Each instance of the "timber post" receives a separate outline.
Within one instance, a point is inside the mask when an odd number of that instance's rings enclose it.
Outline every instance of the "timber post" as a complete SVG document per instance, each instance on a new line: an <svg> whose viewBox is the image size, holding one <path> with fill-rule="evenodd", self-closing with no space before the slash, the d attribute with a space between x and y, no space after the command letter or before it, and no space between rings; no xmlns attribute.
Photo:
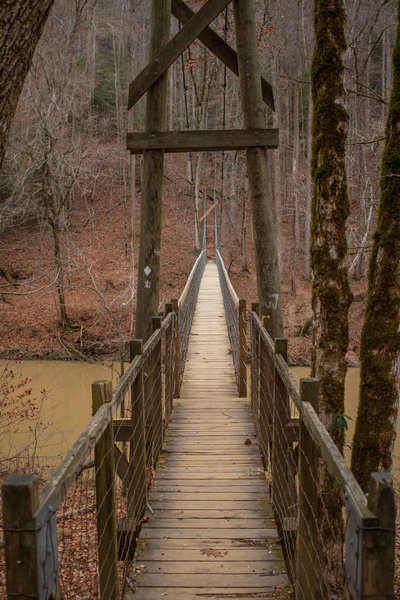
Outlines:
<svg viewBox="0 0 400 600"><path fill-rule="evenodd" d="M318 572L315 567L316 563L317 541L317 528L318 476L318 452L303 420L300 418L299 447L298 472L299 487L296 550L296 599L301 600L308 600L308 598L319 598ZM309 402L318 415L318 405L319 383L317 378L302 378L300 382L300 402Z"/></svg>
<svg viewBox="0 0 400 600"><path fill-rule="evenodd" d="M16 597L31 597L40 598L38 575L36 567L37 561L37 550L35 540L35 533L33 525L35 514L39 506L39 492L37 478L33 475L21 475L13 474L4 481L2 488L3 516L4 526L4 539L6 570L7 590L9 600Z"/></svg>
<svg viewBox="0 0 400 600"><path fill-rule="evenodd" d="M173 398L179 398L180 386L180 376L179 372L180 354L179 329L179 304L178 300L174 298L171 301L173 307L173 311L175 315L174 320L173 347Z"/></svg>
<svg viewBox="0 0 400 600"><path fill-rule="evenodd" d="M285 361L286 363L288 359L288 342L287 338L275 338L275 353L281 355Z"/></svg>
<svg viewBox="0 0 400 600"><path fill-rule="evenodd" d="M115 472L113 422L111 419L95 447L96 506L97 514L99 573L100 600L114 600L118 595L118 559L116 513L115 508ZM92 414L94 415L103 404L112 402L112 381L97 381L92 384Z"/></svg>
<svg viewBox="0 0 400 600"><path fill-rule="evenodd" d="M261 313L270 315L269 332L272 338L281 336L283 332L282 311L282 303L280 289L279 263L277 254L276 229L274 222L274 206L267 153L265 148L247 147L246 152L246 162L252 208L252 220L255 233L255 247L257 271L257 287ZM258 47L254 13L253 0L233 0L233 8L235 27L239 77L244 127L257 131L265 126Z"/></svg>
<svg viewBox="0 0 400 600"><path fill-rule="evenodd" d="M154 466L162 449L163 433L163 415L162 372L162 349L161 338L154 349L154 356L152 360L152 402L153 408L152 412L153 438ZM152 333L161 328L162 324L162 317L156 316L152 316Z"/></svg>
<svg viewBox="0 0 400 600"><path fill-rule="evenodd" d="M143 160L140 239L136 313L136 337L141 338L146 342L151 334L151 316L157 314L159 302L160 274L160 259L162 216L162 191L164 160L164 151L160 149L153 149L144 151ZM167 122L167 107L168 75L165 71L151 86L147 94L146 105L145 128L146 132L160 132L164 130ZM157 71L157 53L170 38L171 0L151 0L150 60L156 59L152 72Z"/></svg>
<svg viewBox="0 0 400 600"><path fill-rule="evenodd" d="M239 322L239 336L238 361L239 397L247 397L247 369L246 365L247 361L246 352L246 299L242 297L239 301L239 308L238 312Z"/></svg>
<svg viewBox="0 0 400 600"><path fill-rule="evenodd" d="M368 507L378 520L378 527L365 527L363 531L363 595L376 599L394 597L394 590L393 586L395 567L395 534L396 510L392 478L389 473L380 472L371 474L368 497Z"/></svg>

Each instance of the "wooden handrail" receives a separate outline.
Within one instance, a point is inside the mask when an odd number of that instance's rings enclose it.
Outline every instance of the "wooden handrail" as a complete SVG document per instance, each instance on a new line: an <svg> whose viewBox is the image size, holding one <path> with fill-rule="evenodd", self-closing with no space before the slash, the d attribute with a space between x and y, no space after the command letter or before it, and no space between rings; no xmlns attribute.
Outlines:
<svg viewBox="0 0 400 600"><path fill-rule="evenodd" d="M178 306L181 307L185 300L196 272L199 263L203 257L203 256L206 251L202 250L199 255L194 264L191 271L184 288L180 297L178 301Z"/></svg>
<svg viewBox="0 0 400 600"><path fill-rule="evenodd" d="M266 344L266 347L271 357L273 357L274 365L277 370L287 392L291 398L300 416L305 422L310 435L319 448L329 472L336 482L341 493L343 500L345 500L345 495L349 489L363 516L371 516L370 512L367 508L367 500L364 494L355 478L335 444L310 403L306 402L301 402L299 385L295 379L292 372L285 361L281 356L274 353L274 345L272 339L269 334L262 325L260 319L257 314L253 312L252 315L254 321L259 328L260 335Z"/></svg>
<svg viewBox="0 0 400 600"><path fill-rule="evenodd" d="M145 362L172 322L174 316L171 312L163 321L161 327L154 332L143 347L143 353L134 359L112 392L112 401L101 406L65 456L44 484L40 492L40 504L44 502L49 495L55 491L58 505L66 494L70 486L79 474L85 461L93 449L110 422L121 403L128 389L136 379Z"/></svg>
<svg viewBox="0 0 400 600"><path fill-rule="evenodd" d="M239 299L233 287L228 274L221 255L217 248L216 251L216 255L217 255L219 259L221 264L221 268L230 294L233 299L238 306L239 304Z"/></svg>

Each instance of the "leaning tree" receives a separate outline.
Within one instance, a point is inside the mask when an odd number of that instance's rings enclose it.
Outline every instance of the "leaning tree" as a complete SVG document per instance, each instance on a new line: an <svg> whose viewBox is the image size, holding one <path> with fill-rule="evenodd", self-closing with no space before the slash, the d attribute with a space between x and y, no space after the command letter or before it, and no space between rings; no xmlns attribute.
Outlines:
<svg viewBox="0 0 400 600"><path fill-rule="evenodd" d="M352 469L362 488L367 489L371 472L381 470L390 471L392 467L393 452L398 414L400 383L400 0L398 6L398 24L393 56L393 81L386 125L384 149L382 158L380 188L381 193L378 211L378 220L370 258L366 314L361 339L361 372L360 399L352 452Z"/></svg>
<svg viewBox="0 0 400 600"><path fill-rule="evenodd" d="M0 3L0 168L3 161L8 134L17 106L19 97L27 74L32 61L33 55L54 0L10 0Z"/></svg>

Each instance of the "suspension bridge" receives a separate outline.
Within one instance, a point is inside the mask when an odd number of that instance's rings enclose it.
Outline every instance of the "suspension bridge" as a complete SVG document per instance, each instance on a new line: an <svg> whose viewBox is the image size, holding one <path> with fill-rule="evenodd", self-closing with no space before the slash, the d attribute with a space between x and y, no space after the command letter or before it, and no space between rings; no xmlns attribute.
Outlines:
<svg viewBox="0 0 400 600"><path fill-rule="evenodd" d="M198 256L180 298L166 304L164 317L150 315L158 310L157 285L152 285L150 274L160 273L161 209L164 152L246 151L247 171L253 208L255 239L269 242L258 246L259 260L273 283L279 280L266 148L278 147L278 130L264 128L264 103L274 110L272 88L260 75L252 2L234 2L237 53L209 25L229 5L229 0L207 0L195 14L182 0L156 1L152 21L150 62L129 86L129 109L147 92L146 131L128 133L127 145L131 153L144 153L139 264L137 325L153 332L144 345L137 338L130 343L130 365L113 390L110 381L92 383L93 417L68 453L44 483L35 474L11 475L2 485L6 583L0 579L8 599L36 599L125 600L262 598L315 600L344 598L348 600L393 598L395 515L392 484L387 473L372 474L368 497L363 493L318 417L318 380L304 378L298 386L287 364L287 340L271 339L256 305L249 310L244 299L238 300L217 247L215 263L208 263L205 248ZM244 130L166 132L167 69L197 37L240 79ZM343 527L338 526L319 484L321 468L331 476L331 487L343 514ZM183 26L169 39L170 10ZM271 286L271 296L279 304L280 297Z"/></svg>
<svg viewBox="0 0 400 600"><path fill-rule="evenodd" d="M207 263L205 249L199 255L180 299L167 304L164 318L153 317L153 334L143 347L140 340L131 341L131 364L114 389L109 381L93 383L93 418L68 453L43 484L33 475L11 475L3 484L3 520L8 598L93 598L110 599L213 598L288 598L292 592L296 598L389 598L394 581L388 577L394 534L390 501L394 494L385 474L372 475L369 497L364 495L317 416L318 381L303 379L299 387L286 363L286 340L271 340L254 306L250 312L236 296L218 250L215 263ZM332 486L343 506L345 528L337 556L330 552L329 510L318 486L318 469L322 462L332 476Z"/></svg>

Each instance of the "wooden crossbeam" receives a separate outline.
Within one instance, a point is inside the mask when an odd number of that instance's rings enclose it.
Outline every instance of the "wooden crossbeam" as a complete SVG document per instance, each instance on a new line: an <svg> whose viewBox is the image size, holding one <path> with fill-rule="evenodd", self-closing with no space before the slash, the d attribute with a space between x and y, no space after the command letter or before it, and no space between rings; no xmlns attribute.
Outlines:
<svg viewBox="0 0 400 600"><path fill-rule="evenodd" d="M183 152L236 150L254 147L277 148L279 141L279 129L254 129L249 130L207 130L158 132L153 133L143 132L127 133L127 147L132 154L141 154L145 150L161 149L168 153Z"/></svg>
<svg viewBox="0 0 400 600"><path fill-rule="evenodd" d="M199 35L219 14L229 3L232 0L209 0L199 11L195 13L183 27L157 54L141 72L129 86L128 110L144 95L152 85Z"/></svg>
<svg viewBox="0 0 400 600"><path fill-rule="evenodd" d="M207 27L199 34L198 39L210 50L236 75L238 75L238 61L236 51L229 46L218 34L209 27ZM183 25L189 21L195 13L191 8L187 6L183 0L172 0L171 12ZM274 100L272 86L261 76L262 95L264 103L268 105L273 110L275 110Z"/></svg>
<svg viewBox="0 0 400 600"><path fill-rule="evenodd" d="M203 216L199 219L199 223L201 223L208 215L211 212L215 209L218 204L218 200L214 202L213 206L210 207Z"/></svg>

